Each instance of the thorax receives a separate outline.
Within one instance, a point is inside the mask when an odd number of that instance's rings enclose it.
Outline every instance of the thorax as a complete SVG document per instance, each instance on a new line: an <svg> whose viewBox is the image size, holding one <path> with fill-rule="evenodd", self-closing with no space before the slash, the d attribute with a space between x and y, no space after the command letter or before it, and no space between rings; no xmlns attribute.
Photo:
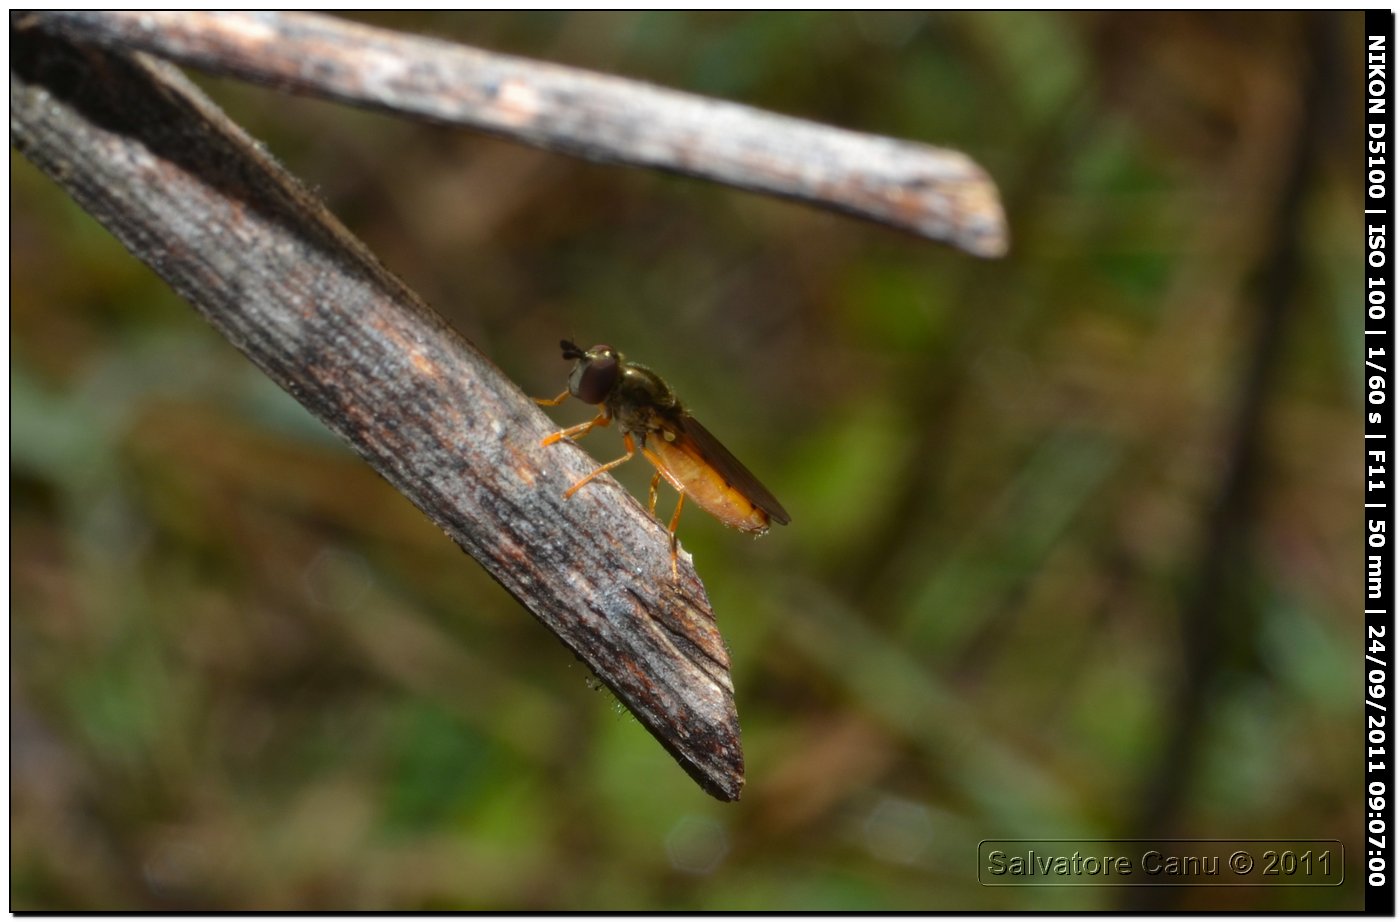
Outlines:
<svg viewBox="0 0 1400 922"><path fill-rule="evenodd" d="M661 429L663 420L674 417L681 409L679 402L669 387L658 375L643 366L628 364L606 401L607 410L623 431L643 436Z"/></svg>

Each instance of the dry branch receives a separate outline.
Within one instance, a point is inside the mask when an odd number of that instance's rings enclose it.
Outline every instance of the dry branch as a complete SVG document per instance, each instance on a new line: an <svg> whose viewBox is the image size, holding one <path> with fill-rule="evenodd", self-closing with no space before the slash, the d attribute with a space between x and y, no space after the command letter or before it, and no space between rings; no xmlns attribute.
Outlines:
<svg viewBox="0 0 1400 922"><path fill-rule="evenodd" d="M11 133L15 145L172 286L257 365L343 438L383 476L439 525L593 669L703 787L721 799L737 799L743 782L743 764L727 654L704 591L684 554L680 582L672 582L666 530L613 482L563 501L563 490L593 466L579 450L538 447L553 425L514 384L386 270L319 203L175 70L166 64L78 45L30 26L44 18L28 15L11 33Z"/></svg>
<svg viewBox="0 0 1400 922"><path fill-rule="evenodd" d="M76 40L148 52L216 74L232 76L299 93L488 131L511 139L596 160L660 169L793 199L851 214L955 245L977 256L1001 256L1008 249L1005 221L995 186L981 168L961 152L845 130L628 80L369 27L315 14L176 12L172 13L46 12L33 19Z"/></svg>

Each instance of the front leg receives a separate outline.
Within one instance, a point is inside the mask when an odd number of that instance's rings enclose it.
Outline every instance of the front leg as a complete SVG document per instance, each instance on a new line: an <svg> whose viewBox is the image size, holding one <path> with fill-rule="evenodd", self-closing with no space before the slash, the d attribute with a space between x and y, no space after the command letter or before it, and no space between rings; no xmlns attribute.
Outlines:
<svg viewBox="0 0 1400 922"><path fill-rule="evenodd" d="M532 398L539 406L556 406L560 405L571 396L571 392L567 389L554 398Z"/></svg>
<svg viewBox="0 0 1400 922"><path fill-rule="evenodd" d="M582 436L596 427L605 427L611 424L611 419L605 410L592 420L570 427L547 436L541 443L541 447L546 447L566 438L573 439Z"/></svg>

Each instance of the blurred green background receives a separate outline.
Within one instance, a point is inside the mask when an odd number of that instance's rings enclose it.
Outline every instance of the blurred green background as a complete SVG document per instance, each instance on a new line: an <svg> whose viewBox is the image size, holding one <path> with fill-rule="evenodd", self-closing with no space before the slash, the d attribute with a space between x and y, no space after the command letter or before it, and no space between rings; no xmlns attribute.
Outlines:
<svg viewBox="0 0 1400 922"><path fill-rule="evenodd" d="M1361 185L1361 14L903 14L536 13L378 16L368 21L747 103L840 126L963 149L988 169L1004 194L1013 238L1009 258L985 262L881 227L689 179L592 164L475 135L195 77L399 274L532 395L557 394L567 372L557 340L608 341L665 374L694 412L785 501L794 523L755 543L692 510L680 524L731 648L749 777L739 804L707 798L562 645L428 522L21 158L12 153L11 908L221 908L703 909L1358 908L1361 900ZM1349 846L1343 887L1163 890L983 888L976 879L976 843L989 837L1336 837ZM643 501L650 470L638 461L619 478ZM596 458L617 454L615 432L584 441ZM578 403L549 412L563 424L587 417Z"/></svg>

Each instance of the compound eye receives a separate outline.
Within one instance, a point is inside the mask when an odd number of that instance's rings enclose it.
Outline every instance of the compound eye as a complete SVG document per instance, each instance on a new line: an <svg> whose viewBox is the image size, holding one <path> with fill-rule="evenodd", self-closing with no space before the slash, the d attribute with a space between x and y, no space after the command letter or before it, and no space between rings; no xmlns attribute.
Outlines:
<svg viewBox="0 0 1400 922"><path fill-rule="evenodd" d="M593 357L580 362L570 379L570 392L577 398L588 404L600 404L604 402L618 379L619 371L619 364L615 353L608 349Z"/></svg>

